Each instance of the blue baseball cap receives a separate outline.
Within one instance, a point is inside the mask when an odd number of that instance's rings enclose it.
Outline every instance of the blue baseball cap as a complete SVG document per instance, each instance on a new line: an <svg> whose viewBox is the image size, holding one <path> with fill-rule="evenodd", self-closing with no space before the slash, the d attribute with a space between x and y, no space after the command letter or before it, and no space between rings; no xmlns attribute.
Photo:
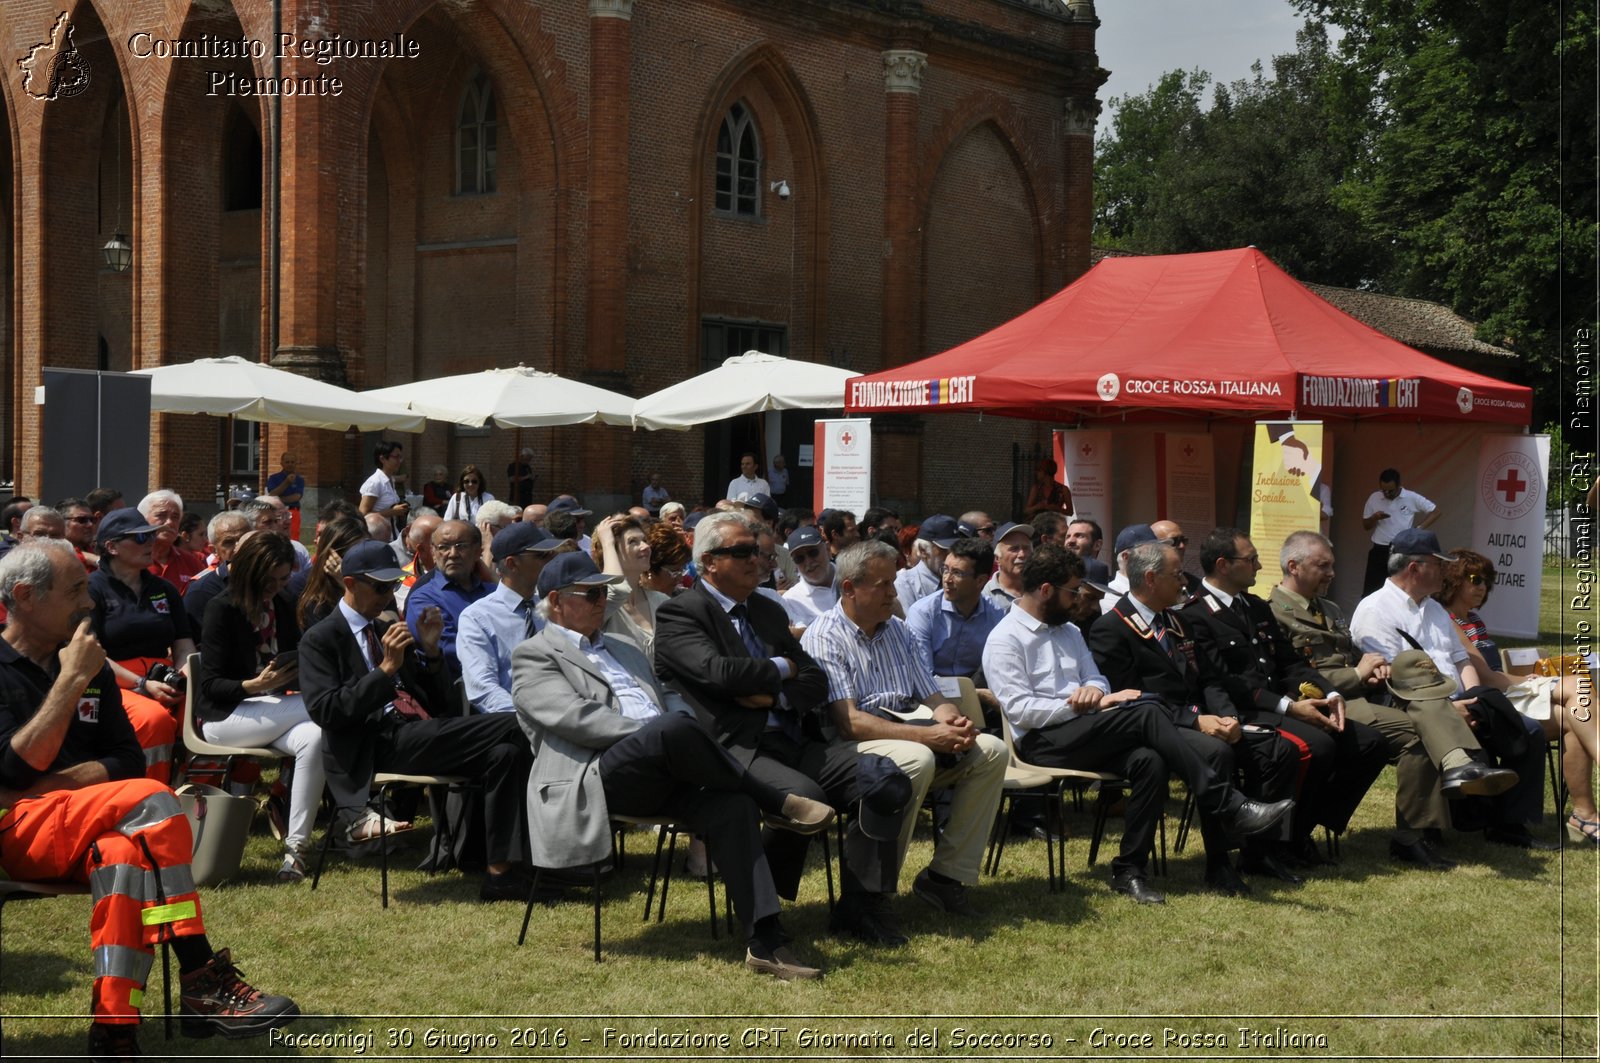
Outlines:
<svg viewBox="0 0 1600 1063"><path fill-rule="evenodd" d="M96 534L96 542L102 546L109 541L134 534L154 532L161 530L164 526L152 524L137 508L126 507L111 511L103 517Z"/></svg>
<svg viewBox="0 0 1600 1063"><path fill-rule="evenodd" d="M569 540L556 538L540 526L524 522L517 522L495 535L491 542L491 556L497 562L507 557L531 551L553 551Z"/></svg>
<svg viewBox="0 0 1600 1063"><path fill-rule="evenodd" d="M1454 561L1456 556L1443 553L1437 536L1431 531L1415 528L1408 528L1396 534L1390 545L1390 555L1431 555L1445 561Z"/></svg>
<svg viewBox="0 0 1600 1063"><path fill-rule="evenodd" d="M1154 533L1150 524L1145 523L1126 526L1118 532L1114 546L1114 554L1119 555L1143 543L1157 541L1157 537Z"/></svg>
<svg viewBox="0 0 1600 1063"><path fill-rule="evenodd" d="M822 545L822 539L819 531L814 525L802 525L789 535L786 545L791 555L797 550Z"/></svg>
<svg viewBox="0 0 1600 1063"><path fill-rule="evenodd" d="M341 575L346 576L363 576L378 582L393 583L404 577L404 571L396 562L395 554L389 543L372 540L364 540L348 548L341 556Z"/></svg>
<svg viewBox="0 0 1600 1063"><path fill-rule="evenodd" d="M538 598L546 598L551 592L574 586L591 586L609 584L620 581L623 577L605 573L600 570L590 555L580 552L570 552L557 555L542 570L537 585Z"/></svg>
<svg viewBox="0 0 1600 1063"><path fill-rule="evenodd" d="M954 517L943 514L933 514L924 519L918 529L917 537L946 550L950 549L958 539L963 537L959 524Z"/></svg>

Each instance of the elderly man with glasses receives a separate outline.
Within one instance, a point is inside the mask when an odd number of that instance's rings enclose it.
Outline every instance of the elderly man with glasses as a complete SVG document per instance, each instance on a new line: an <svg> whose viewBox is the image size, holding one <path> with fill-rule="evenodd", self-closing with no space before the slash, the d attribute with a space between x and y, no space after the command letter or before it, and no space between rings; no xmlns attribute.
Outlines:
<svg viewBox="0 0 1600 1063"><path fill-rule="evenodd" d="M493 587L481 578L479 567L482 539L480 530L464 520L444 520L434 530L430 539L437 573L434 578L413 587L406 600L405 618L415 637L422 637L417 623L423 612L431 607L439 609L444 623L440 644L451 678L461 675L461 665L455 652L459 619L467 607L491 594Z"/></svg>

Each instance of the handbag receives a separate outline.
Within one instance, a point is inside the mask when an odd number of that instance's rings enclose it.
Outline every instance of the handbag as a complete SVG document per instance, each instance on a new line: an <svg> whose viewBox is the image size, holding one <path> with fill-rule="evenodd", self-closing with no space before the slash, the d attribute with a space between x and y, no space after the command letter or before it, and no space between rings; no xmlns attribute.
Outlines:
<svg viewBox="0 0 1600 1063"><path fill-rule="evenodd" d="M229 880L237 876L256 807L255 801L246 797L237 797L215 787L203 784L187 783L175 791L189 821L193 838L192 875L197 886L205 886Z"/></svg>

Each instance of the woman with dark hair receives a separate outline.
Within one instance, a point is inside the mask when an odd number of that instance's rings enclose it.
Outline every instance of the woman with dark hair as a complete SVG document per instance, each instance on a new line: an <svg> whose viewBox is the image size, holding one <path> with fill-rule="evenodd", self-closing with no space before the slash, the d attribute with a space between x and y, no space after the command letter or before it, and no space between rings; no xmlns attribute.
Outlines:
<svg viewBox="0 0 1600 1063"><path fill-rule="evenodd" d="M1024 509L1026 516L1030 518L1041 512L1050 511L1061 513L1070 512L1070 497L1064 485L1056 479L1057 465L1053 459L1045 458L1036 463L1033 483Z"/></svg>
<svg viewBox="0 0 1600 1063"><path fill-rule="evenodd" d="M1478 611L1487 601L1497 576L1490 558L1469 549L1456 549L1454 561L1444 566L1443 587L1434 597L1448 610L1482 682L1501 690L1519 713L1537 722L1547 739L1564 737L1563 774L1574 808L1566 823L1571 841L1600 846L1600 813L1596 809L1592 778L1595 762L1600 753L1600 720L1595 714L1593 682L1591 676L1541 676L1513 677L1503 673L1500 653Z"/></svg>
<svg viewBox="0 0 1600 1063"><path fill-rule="evenodd" d="M294 758L283 861L277 880L292 883L304 879L311 832L325 781L321 730L310 718L300 694L285 692L297 679L296 651L300 634L292 604L284 594L296 555L288 539L278 532L258 532L245 537L231 562L227 590L210 602L206 613L198 679L197 724L203 737L222 745L271 748Z"/></svg>
<svg viewBox="0 0 1600 1063"><path fill-rule="evenodd" d="M647 537L650 550L650 569L643 579L644 586L650 591L670 597L685 589L684 573L691 557L690 548L681 531L675 526L664 521L657 521L648 528Z"/></svg>
<svg viewBox="0 0 1600 1063"><path fill-rule="evenodd" d="M399 493L396 482L404 456L403 443L381 440L374 448L375 472L361 485L359 510L362 515L374 512L382 514L397 528L403 525L409 505Z"/></svg>
<svg viewBox="0 0 1600 1063"><path fill-rule="evenodd" d="M340 516L323 525L316 541L309 578L298 602L297 617L300 630L307 630L330 613L344 593L340 570L343 552L367 537L367 528L362 520Z"/></svg>
<svg viewBox="0 0 1600 1063"><path fill-rule="evenodd" d="M451 497L441 516L447 520L460 520L475 524L478 513L483 504L495 500L495 496L484 489L485 485L483 475L475 464L467 464L458 481L458 490Z"/></svg>

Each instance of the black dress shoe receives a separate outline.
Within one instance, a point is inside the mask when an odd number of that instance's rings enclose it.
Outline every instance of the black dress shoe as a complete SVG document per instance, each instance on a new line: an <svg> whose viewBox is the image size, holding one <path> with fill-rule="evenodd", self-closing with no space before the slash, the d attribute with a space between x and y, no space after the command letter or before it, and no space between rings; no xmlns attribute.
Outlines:
<svg viewBox="0 0 1600 1063"><path fill-rule="evenodd" d="M1503 793L1516 785L1519 780L1517 773L1509 769L1492 767L1475 761L1443 771L1441 775L1440 787L1442 795L1448 799L1456 799L1467 796L1493 796Z"/></svg>
<svg viewBox="0 0 1600 1063"><path fill-rule="evenodd" d="M1285 845L1278 854L1280 861L1289 866L1303 868L1315 868L1321 866L1337 866L1337 861L1327 855L1317 843L1310 838L1302 838L1297 841Z"/></svg>
<svg viewBox="0 0 1600 1063"><path fill-rule="evenodd" d="M1208 890L1227 896L1246 896L1252 892L1251 888L1230 865L1225 863L1213 868L1209 868L1206 873L1206 882Z"/></svg>
<svg viewBox="0 0 1600 1063"><path fill-rule="evenodd" d="M1303 884L1304 878L1294 873L1278 859L1269 853L1251 853L1240 857L1240 870L1254 874L1268 876L1293 885Z"/></svg>
<svg viewBox="0 0 1600 1063"><path fill-rule="evenodd" d="M1484 832L1485 840L1497 844L1537 851L1555 851L1560 848L1559 844L1538 839L1530 833L1526 827L1518 825L1514 826L1489 826Z"/></svg>
<svg viewBox="0 0 1600 1063"><path fill-rule="evenodd" d="M1131 898L1139 904L1158 905L1165 903L1165 897L1151 887L1143 873L1131 869L1114 873L1110 884L1114 890Z"/></svg>
<svg viewBox="0 0 1600 1063"><path fill-rule="evenodd" d="M893 916L889 898L882 894L850 894L841 898L830 917L829 924L831 932L848 935L866 943L892 948L905 946L909 940L900 930Z"/></svg>
<svg viewBox="0 0 1600 1063"><path fill-rule="evenodd" d="M483 877L479 893L480 901L514 901L527 902L531 885L531 877L518 869L513 869L498 873L486 872ZM541 883L541 893L547 891Z"/></svg>
<svg viewBox="0 0 1600 1063"><path fill-rule="evenodd" d="M1395 840L1390 841L1389 849L1391 858L1396 861L1435 871L1447 871L1457 867L1456 863L1437 854L1426 840L1419 839L1413 842L1405 843Z"/></svg>
<svg viewBox="0 0 1600 1063"><path fill-rule="evenodd" d="M1246 798L1240 805L1224 818L1224 827L1235 836L1245 837L1264 832L1279 823L1293 810L1294 799L1286 799L1273 803L1266 803Z"/></svg>

